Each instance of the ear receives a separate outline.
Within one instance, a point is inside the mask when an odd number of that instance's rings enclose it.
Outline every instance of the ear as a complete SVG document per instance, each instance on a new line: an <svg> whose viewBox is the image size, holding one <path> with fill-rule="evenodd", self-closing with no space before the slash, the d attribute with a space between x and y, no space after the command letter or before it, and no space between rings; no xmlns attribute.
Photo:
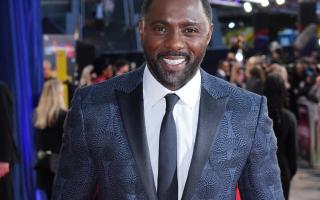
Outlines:
<svg viewBox="0 0 320 200"><path fill-rule="evenodd" d="M141 40L143 40L144 36L144 31L145 23L143 18L142 18L139 20L138 27Z"/></svg>
<svg viewBox="0 0 320 200"><path fill-rule="evenodd" d="M213 24L211 22L207 36L207 45L209 45L213 32L213 28L214 28Z"/></svg>

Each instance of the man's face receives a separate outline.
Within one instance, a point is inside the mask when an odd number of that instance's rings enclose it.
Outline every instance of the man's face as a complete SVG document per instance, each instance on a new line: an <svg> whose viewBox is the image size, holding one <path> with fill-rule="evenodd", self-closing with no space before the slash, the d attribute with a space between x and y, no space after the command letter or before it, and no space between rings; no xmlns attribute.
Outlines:
<svg viewBox="0 0 320 200"><path fill-rule="evenodd" d="M222 65L222 68L224 72L228 75L230 70L230 67L228 62L226 61L224 61Z"/></svg>
<svg viewBox="0 0 320 200"><path fill-rule="evenodd" d="M162 85L171 90L177 90L186 84L196 73L203 58L212 34L212 26L205 14L204 9L200 0L153 0L148 12L140 22L139 27L140 35L142 40L142 44L149 69L153 75Z"/></svg>

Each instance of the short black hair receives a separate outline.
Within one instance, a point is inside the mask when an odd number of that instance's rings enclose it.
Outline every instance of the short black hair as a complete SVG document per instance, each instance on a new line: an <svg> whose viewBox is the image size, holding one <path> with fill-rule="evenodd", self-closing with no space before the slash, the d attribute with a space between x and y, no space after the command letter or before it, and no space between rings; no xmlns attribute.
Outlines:
<svg viewBox="0 0 320 200"><path fill-rule="evenodd" d="M108 68L111 63L110 59L101 55L102 56L97 57L94 61L93 63L94 69L94 70L98 76L101 75L104 70Z"/></svg>
<svg viewBox="0 0 320 200"><path fill-rule="evenodd" d="M212 22L212 16L213 18L212 9L210 3L209 4L208 0L201 0L202 5L204 9L206 15L210 23ZM150 5L151 5L152 1L153 0L144 0L141 8L141 15L142 17L146 15L148 13Z"/></svg>
<svg viewBox="0 0 320 200"><path fill-rule="evenodd" d="M117 60L116 61L114 65L115 69L117 70L121 68L122 66L126 65L130 65L129 61L124 58L120 58Z"/></svg>

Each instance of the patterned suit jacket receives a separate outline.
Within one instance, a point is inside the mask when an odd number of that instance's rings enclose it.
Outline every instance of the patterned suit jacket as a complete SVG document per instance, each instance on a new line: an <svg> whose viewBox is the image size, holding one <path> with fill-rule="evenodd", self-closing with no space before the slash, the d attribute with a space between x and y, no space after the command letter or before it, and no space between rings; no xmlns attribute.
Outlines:
<svg viewBox="0 0 320 200"><path fill-rule="evenodd" d="M53 195L53 200L90 200L98 187L100 199L157 200L145 131L143 106L142 81L144 66L135 71L127 74L93 86L78 89L73 99L72 107L69 112L66 119L59 168L54 184ZM265 98L235 87L224 81L214 77L201 70L202 87L201 92L198 128L192 160L182 199L186 200L193 199L227 200L235 199L235 188L238 183L243 200L274 199L283 199L278 162L276 157L277 143L272 127L272 122L268 116Z"/></svg>

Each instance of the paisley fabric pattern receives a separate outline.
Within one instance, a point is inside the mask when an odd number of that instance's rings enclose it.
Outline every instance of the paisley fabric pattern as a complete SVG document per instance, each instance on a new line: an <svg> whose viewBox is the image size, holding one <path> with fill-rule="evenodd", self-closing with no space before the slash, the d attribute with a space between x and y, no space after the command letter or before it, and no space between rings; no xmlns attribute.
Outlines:
<svg viewBox="0 0 320 200"><path fill-rule="evenodd" d="M142 81L144 66L135 71L99 84L77 90L65 123L60 165L54 184L53 200L91 200L98 185L100 199L135 199L139 200L152 199L148 194L146 186L143 182L142 173L138 170L136 157L134 156L121 113L119 103L116 96L116 91L130 94ZM202 88L214 99L225 98L224 110L220 121L216 122L217 126L216 132L212 140L208 142L210 146L202 169L197 169L200 174L193 187L185 188L183 199L195 199L230 200L235 199L236 184L239 184L241 196L243 200L274 199L283 199L280 178L280 173L276 156L277 145L275 136L272 129L272 122L268 116L265 98L235 87L226 82L208 74L201 70Z"/></svg>

